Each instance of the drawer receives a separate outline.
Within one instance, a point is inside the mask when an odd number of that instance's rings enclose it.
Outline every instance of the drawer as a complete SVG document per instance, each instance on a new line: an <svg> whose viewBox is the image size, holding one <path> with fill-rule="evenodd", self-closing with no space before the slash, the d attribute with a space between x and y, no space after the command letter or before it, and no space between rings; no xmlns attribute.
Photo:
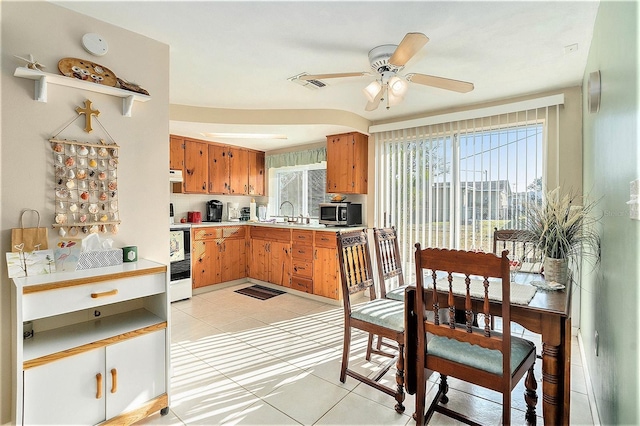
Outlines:
<svg viewBox="0 0 640 426"><path fill-rule="evenodd" d="M299 260L294 258L292 261L292 275L295 275L308 278L313 278L313 267L312 262L308 262Z"/></svg>
<svg viewBox="0 0 640 426"><path fill-rule="evenodd" d="M329 248L337 248L337 232L321 231L315 231L315 246Z"/></svg>
<svg viewBox="0 0 640 426"><path fill-rule="evenodd" d="M246 226L228 226L226 227L222 227L222 234L223 238L233 238L242 239L245 237L246 231Z"/></svg>
<svg viewBox="0 0 640 426"><path fill-rule="evenodd" d="M221 237L222 232L220 227L202 227L200 228L193 228L193 235L195 240L201 240L216 239Z"/></svg>
<svg viewBox="0 0 640 426"><path fill-rule="evenodd" d="M268 240L277 241L290 242L291 238L291 230L287 229L271 228L267 227L253 226L250 231L251 233L251 238L256 238Z"/></svg>
<svg viewBox="0 0 640 426"><path fill-rule="evenodd" d="M303 244L295 242L292 245L292 258L301 260L311 262L313 258L313 248L311 244Z"/></svg>
<svg viewBox="0 0 640 426"><path fill-rule="evenodd" d="M71 312L148 296L165 292L167 283L165 273L160 273L124 278L120 278L96 283L77 285L44 291L37 291L23 295L23 321L31 320Z"/></svg>
<svg viewBox="0 0 640 426"><path fill-rule="evenodd" d="M293 231L292 229L292 243L300 242L301 243L305 243L311 245L313 244L313 231L298 230L294 229Z"/></svg>
<svg viewBox="0 0 640 426"><path fill-rule="evenodd" d="M301 291L308 293L313 294L313 280L304 278L293 276L291 283L291 288L296 290Z"/></svg>

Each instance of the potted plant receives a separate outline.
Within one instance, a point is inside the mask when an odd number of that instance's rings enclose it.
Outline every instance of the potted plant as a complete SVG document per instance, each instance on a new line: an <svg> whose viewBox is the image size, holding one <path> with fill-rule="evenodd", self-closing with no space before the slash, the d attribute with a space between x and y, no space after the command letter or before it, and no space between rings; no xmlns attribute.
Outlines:
<svg viewBox="0 0 640 426"><path fill-rule="evenodd" d="M530 205L526 213L526 227L536 243L536 248L542 252L544 256L543 264L545 281L566 284L568 277L568 260L578 261L582 255L592 256L599 260L600 246L600 238L596 232L595 225L598 219L590 215L597 202L589 202L584 199L580 200L575 194L569 194L561 195L559 187L547 193L541 204Z"/></svg>

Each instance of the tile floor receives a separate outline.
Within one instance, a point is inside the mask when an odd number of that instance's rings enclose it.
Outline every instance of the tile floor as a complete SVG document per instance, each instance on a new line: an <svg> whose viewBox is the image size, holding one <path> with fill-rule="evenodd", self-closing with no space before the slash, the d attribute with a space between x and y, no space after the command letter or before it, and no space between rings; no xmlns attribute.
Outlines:
<svg viewBox="0 0 640 426"><path fill-rule="evenodd" d="M290 294L284 294L263 301L233 292L251 284L242 284L198 295L189 300L172 303L172 347L171 409L167 416L156 413L140 424L194 425L412 425L413 397L407 394L404 415L394 412L394 399L349 377L344 384L339 381L342 340L342 307L324 303ZM501 416L500 394L452 379L450 383L450 407L462 410L483 424L499 424ZM572 350L571 407L571 425L593 425L577 340L574 338ZM372 358L371 362L364 361L367 334L355 333L350 367L370 376L386 358ZM524 424L524 386L521 382L513 392L513 424ZM536 363L538 386L538 424L542 424L541 361ZM540 347L540 338L517 325L512 325L513 332L532 340ZM430 424L457 424L453 420L435 413ZM393 368L383 379L389 383L396 382ZM432 399L434 386L426 399ZM432 386L438 378L433 374Z"/></svg>

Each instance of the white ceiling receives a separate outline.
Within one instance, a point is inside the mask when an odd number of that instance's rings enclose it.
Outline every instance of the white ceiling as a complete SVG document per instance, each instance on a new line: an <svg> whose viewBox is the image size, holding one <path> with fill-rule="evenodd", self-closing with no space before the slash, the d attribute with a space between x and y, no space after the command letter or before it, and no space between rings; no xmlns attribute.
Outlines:
<svg viewBox="0 0 640 426"><path fill-rule="evenodd" d="M581 84L599 2L592 1L470 2L436 1L318 1L277 2L273 1L145 1L133 2L111 1L55 1L60 5L165 43L170 46L170 100L173 104L232 109L332 109L353 112L373 122ZM311 74L370 71L367 55L372 48L382 44L398 44L407 32L422 32L431 40L407 65L402 73L415 72L473 82L476 88L465 95L412 83L401 105L369 112L364 111L366 103L362 90L374 77L361 77L324 80L327 88L312 90L286 80L304 71ZM227 131L289 133L287 141L228 141L264 150L323 140L325 135L349 129L334 125L304 126L237 126L170 122L171 132L188 133ZM129 77L144 87L143 75ZM570 45L578 46L568 53Z"/></svg>

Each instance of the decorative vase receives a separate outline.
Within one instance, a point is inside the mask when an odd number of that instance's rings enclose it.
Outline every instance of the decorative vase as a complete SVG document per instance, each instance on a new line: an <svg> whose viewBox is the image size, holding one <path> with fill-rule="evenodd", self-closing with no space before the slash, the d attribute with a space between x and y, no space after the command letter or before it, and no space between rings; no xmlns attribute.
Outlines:
<svg viewBox="0 0 640 426"><path fill-rule="evenodd" d="M556 282L563 285L566 285L568 278L568 259L557 259L546 257L543 262L544 272L545 281L550 282Z"/></svg>

